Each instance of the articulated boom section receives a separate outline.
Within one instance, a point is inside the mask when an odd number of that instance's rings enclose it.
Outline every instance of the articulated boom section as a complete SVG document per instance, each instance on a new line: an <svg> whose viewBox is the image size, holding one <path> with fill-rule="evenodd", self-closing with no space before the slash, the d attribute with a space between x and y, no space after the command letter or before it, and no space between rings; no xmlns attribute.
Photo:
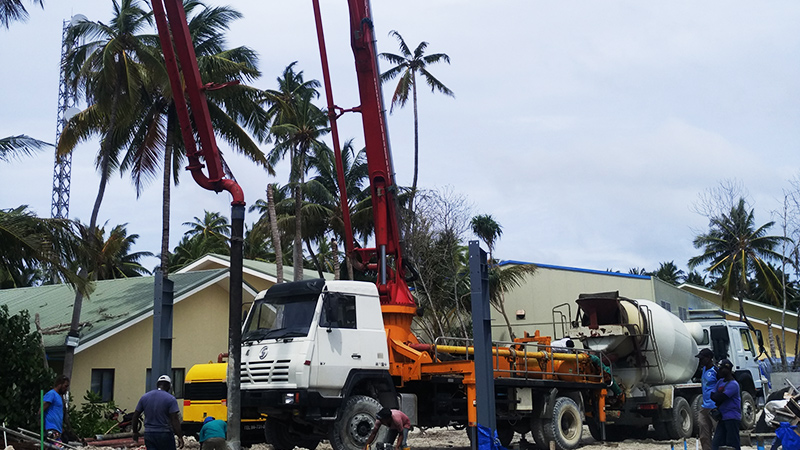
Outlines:
<svg viewBox="0 0 800 450"><path fill-rule="evenodd" d="M397 187L395 183L392 158L388 140L378 67L373 24L368 0L349 0L351 43L354 54L361 104L356 110L361 112L365 138L366 153L370 182L375 230L375 248L354 249L367 268L378 273L378 287L382 305L409 306L408 311L395 310L390 313L414 314L415 304L404 279L405 271L400 243L400 234L397 207Z"/></svg>

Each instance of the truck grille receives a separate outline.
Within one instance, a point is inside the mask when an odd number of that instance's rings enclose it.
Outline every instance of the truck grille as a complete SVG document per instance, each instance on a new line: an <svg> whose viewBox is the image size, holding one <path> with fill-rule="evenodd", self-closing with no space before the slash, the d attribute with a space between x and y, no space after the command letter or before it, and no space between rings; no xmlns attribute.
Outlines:
<svg viewBox="0 0 800 450"><path fill-rule="evenodd" d="M290 360L265 360L263 361L250 361L242 363L241 378L242 383L289 383L289 372Z"/></svg>

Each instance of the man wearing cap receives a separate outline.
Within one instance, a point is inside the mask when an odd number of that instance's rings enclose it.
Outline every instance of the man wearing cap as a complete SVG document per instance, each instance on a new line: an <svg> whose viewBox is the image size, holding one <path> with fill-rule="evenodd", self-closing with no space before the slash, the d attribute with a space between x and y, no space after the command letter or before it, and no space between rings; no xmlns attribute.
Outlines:
<svg viewBox="0 0 800 450"><path fill-rule="evenodd" d="M201 450L226 450L227 448L226 436L227 426L226 422L222 420L218 420L211 416L209 416L204 419L202 427L199 434L199 441L201 445Z"/></svg>
<svg viewBox="0 0 800 450"><path fill-rule="evenodd" d="M138 424L139 417L143 412L145 417L144 424L144 439L147 450L175 450L176 448L173 432L178 438L178 448L183 448L183 437L180 425L179 410L175 397L170 394L171 378L165 374L157 379L157 389L145 393L140 399L136 407L132 421L134 424ZM139 435L139 430L134 427L133 440L138 443Z"/></svg>
<svg viewBox="0 0 800 450"><path fill-rule="evenodd" d="M376 421L371 433L366 441L365 450L368 450L376 436L382 424L389 428L385 443L391 443L395 440L394 449L399 450L407 448L407 436L411 426L409 418L402 411L388 408L383 408L377 414Z"/></svg>
<svg viewBox="0 0 800 450"><path fill-rule="evenodd" d="M740 387L733 375L733 366L731 360L724 359L719 362L718 371L718 380L716 384L715 389L711 396L722 416L717 425L712 442L712 449L716 450L723 446L727 446L739 450L740 448L740 437L739 433L741 418L741 406Z"/></svg>
<svg viewBox="0 0 800 450"><path fill-rule="evenodd" d="M698 438L701 444L702 450L712 450L712 431L715 425L710 414L711 410L716 406L710 395L714 392L717 380L717 372L713 362L714 355L710 349L704 347L696 356L699 360L699 364L702 371L701 383L702 389L702 406L698 415Z"/></svg>

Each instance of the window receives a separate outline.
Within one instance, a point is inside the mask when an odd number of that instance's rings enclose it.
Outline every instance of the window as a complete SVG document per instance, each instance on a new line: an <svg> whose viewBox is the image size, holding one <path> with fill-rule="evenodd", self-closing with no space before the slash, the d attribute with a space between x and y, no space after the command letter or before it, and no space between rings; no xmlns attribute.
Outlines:
<svg viewBox="0 0 800 450"><path fill-rule="evenodd" d="M171 374L172 383L171 386L171 393L177 398L185 398L184 394L185 368L173 368ZM146 376L145 391L150 391L152 372L151 367L146 370Z"/></svg>
<svg viewBox="0 0 800 450"><path fill-rule="evenodd" d="M114 382L114 369L92 369L91 374L91 384L90 388L93 393L99 395L103 402L108 402L113 400Z"/></svg>
<svg viewBox="0 0 800 450"><path fill-rule="evenodd" d="M742 347L745 352L750 352L754 358L756 355L755 349L753 344L752 337L749 330L745 328L741 328L740 332L742 343Z"/></svg>
<svg viewBox="0 0 800 450"><path fill-rule="evenodd" d="M679 307L678 310L679 314L679 318L683 321L687 320L687 309L683 307Z"/></svg>
<svg viewBox="0 0 800 450"><path fill-rule="evenodd" d="M356 314L355 296L336 293L330 293L325 297L320 318L320 326L332 328L346 328L357 329Z"/></svg>
<svg viewBox="0 0 800 450"><path fill-rule="evenodd" d="M670 312L672 311L670 302L662 301L661 300L660 304L664 309Z"/></svg>

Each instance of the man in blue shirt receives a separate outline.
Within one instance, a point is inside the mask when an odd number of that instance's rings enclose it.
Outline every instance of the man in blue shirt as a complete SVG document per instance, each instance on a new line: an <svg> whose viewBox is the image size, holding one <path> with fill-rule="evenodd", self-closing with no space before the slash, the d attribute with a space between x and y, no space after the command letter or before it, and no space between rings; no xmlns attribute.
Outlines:
<svg viewBox="0 0 800 450"><path fill-rule="evenodd" d="M60 441L63 433L64 411L63 395L67 394L70 384L69 378L64 375L60 375L55 379L54 388L47 392L43 398L44 428L46 432L47 438L56 441Z"/></svg>
<svg viewBox="0 0 800 450"><path fill-rule="evenodd" d="M700 351L696 356L699 360L699 364L702 372L701 384L702 388L702 407L699 412L698 417L698 437L703 450L712 450L712 432L715 426L711 417L710 411L717 406L711 398L711 395L715 388L717 380L717 372L713 362L714 355L710 349L706 348Z"/></svg>
<svg viewBox="0 0 800 450"><path fill-rule="evenodd" d="M740 450L740 436L739 432L741 419L741 396L740 387L733 374L733 363L727 359L724 359L719 362L718 373L718 380L714 391L711 397L721 414L721 419L717 425L712 443L712 449L716 450L723 446L733 447L736 450Z"/></svg>
<svg viewBox="0 0 800 450"><path fill-rule="evenodd" d="M161 375L157 381L157 389L145 393L140 399L136 407L132 421L133 424L138 424L139 417L143 412L145 417L144 424L145 430L144 434L146 450L176 450L173 432L178 438L178 448L183 448L183 437L178 416L179 410L175 397L170 394L171 379L166 375ZM133 440L138 443L139 432L134 425Z"/></svg>

